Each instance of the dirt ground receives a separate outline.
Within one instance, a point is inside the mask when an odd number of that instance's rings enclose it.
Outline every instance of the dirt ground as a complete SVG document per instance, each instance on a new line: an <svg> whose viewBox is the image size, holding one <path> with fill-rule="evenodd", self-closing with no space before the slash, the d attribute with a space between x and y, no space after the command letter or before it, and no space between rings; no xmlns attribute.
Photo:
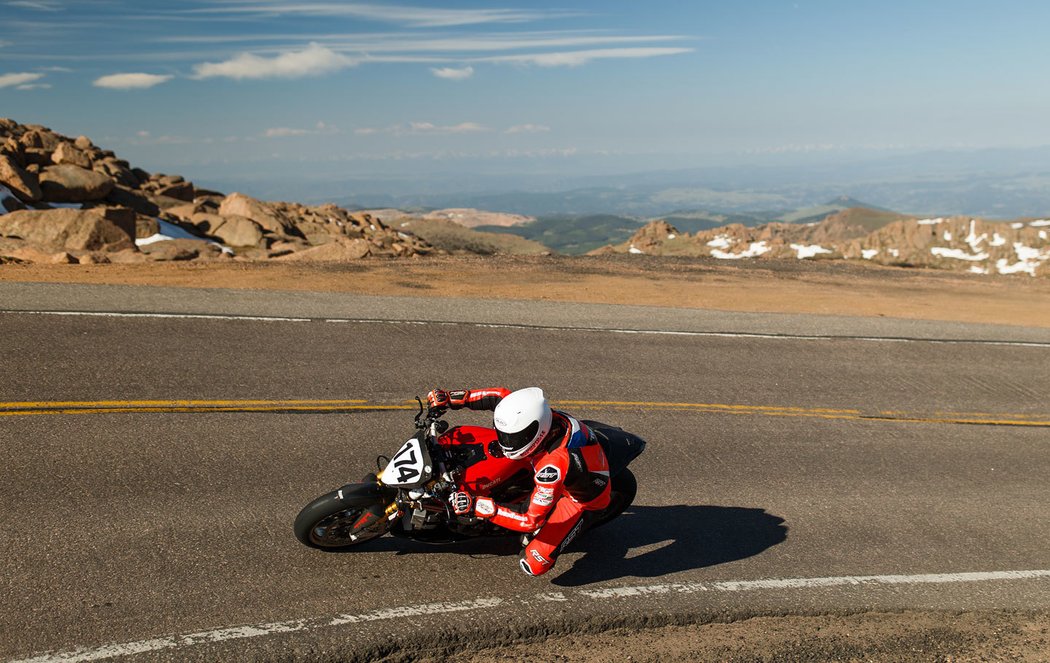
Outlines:
<svg viewBox="0 0 1050 663"><path fill-rule="evenodd" d="M905 661L946 662L1009 661L1050 662L1050 615L998 613L904 613L871 613L849 616L806 616L760 617L728 623L711 623L638 630L618 629L601 633L558 636L540 642L458 652L455 660L483 663L511 661L539 661L583 663L617 661L720 661L724 662L851 661L901 662Z"/></svg>
<svg viewBox="0 0 1050 663"><path fill-rule="evenodd" d="M399 296L431 296L631 304L740 311L806 313L888 317L1050 327L1050 280L1025 276L987 276L829 261L726 261L635 256L581 257L441 257L401 260L367 259L355 262L315 264L268 262L161 263L141 265L0 265L0 281L130 284L186 287L344 292Z"/></svg>

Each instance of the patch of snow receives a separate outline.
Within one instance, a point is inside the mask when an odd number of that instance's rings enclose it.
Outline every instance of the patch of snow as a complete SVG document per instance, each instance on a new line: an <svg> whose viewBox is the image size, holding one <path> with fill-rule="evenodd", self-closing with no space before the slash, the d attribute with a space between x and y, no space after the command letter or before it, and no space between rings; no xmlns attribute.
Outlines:
<svg viewBox="0 0 1050 663"><path fill-rule="evenodd" d="M874 258L879 253L879 249L864 249L861 253L864 260L870 260Z"/></svg>
<svg viewBox="0 0 1050 663"><path fill-rule="evenodd" d="M1029 226L1034 227L1045 227L1050 226L1050 220L1040 219L1042 220L1036 220L1029 223Z"/></svg>
<svg viewBox="0 0 1050 663"><path fill-rule="evenodd" d="M644 254L644 252L632 245L629 248L629 253L634 254Z"/></svg>
<svg viewBox="0 0 1050 663"><path fill-rule="evenodd" d="M976 220L971 219L970 223L969 232L965 240L970 247L972 252L976 253L979 249L979 245L987 239L987 233L982 233L979 237L975 233Z"/></svg>
<svg viewBox="0 0 1050 663"><path fill-rule="evenodd" d="M895 248L891 248L887 251L894 257L899 257L900 253L901 252L897 249Z"/></svg>
<svg viewBox="0 0 1050 663"><path fill-rule="evenodd" d="M950 231L946 231L943 233L943 237L945 241L951 241L952 239L952 234Z"/></svg>
<svg viewBox="0 0 1050 663"><path fill-rule="evenodd" d="M51 203L47 203L51 208L76 209L83 209L83 205L80 203L62 203L55 202Z"/></svg>
<svg viewBox="0 0 1050 663"><path fill-rule="evenodd" d="M707 246L719 249L729 249L733 243L727 235L719 235L712 240L707 242Z"/></svg>
<svg viewBox="0 0 1050 663"><path fill-rule="evenodd" d="M398 230L397 234L400 239L406 239L406 240L411 238L411 236L403 232L399 231Z"/></svg>
<svg viewBox="0 0 1050 663"><path fill-rule="evenodd" d="M943 222L946 219L938 217L939 218L934 218L922 219L916 222L919 225L937 225Z"/></svg>
<svg viewBox="0 0 1050 663"><path fill-rule="evenodd" d="M983 268L976 265L972 265L969 270L972 273L985 275L990 273L988 268Z"/></svg>
<svg viewBox="0 0 1050 663"><path fill-rule="evenodd" d="M1011 223L1011 227L1014 229L1019 229L1023 228L1026 224L1019 222L1014 222L1016 223Z"/></svg>
<svg viewBox="0 0 1050 663"><path fill-rule="evenodd" d="M193 234L175 224L156 218L159 228L159 232L148 237L142 238L137 238L135 242L137 246L142 246L161 241L177 239L185 239L204 240L211 244L219 246L224 253L234 254L231 249L219 243Z"/></svg>
<svg viewBox="0 0 1050 663"><path fill-rule="evenodd" d="M1047 238L1047 232L1043 230L1040 230L1038 234L1040 238L1041 239L1046 240Z"/></svg>
<svg viewBox="0 0 1050 663"><path fill-rule="evenodd" d="M669 233L667 236L667 240L672 240L676 239L676 235L672 233Z"/></svg>
<svg viewBox="0 0 1050 663"><path fill-rule="evenodd" d="M751 258L756 257L768 252L770 250L764 241L750 243L749 248L743 252L734 254L715 249L710 252L712 256L719 259L734 259Z"/></svg>
<svg viewBox="0 0 1050 663"><path fill-rule="evenodd" d="M13 193L6 187L0 184L0 200L7 197L15 197ZM7 213L6 208L0 203L0 215L3 215Z"/></svg>
<svg viewBox="0 0 1050 663"><path fill-rule="evenodd" d="M990 246L995 247L1001 246L1005 245L1006 241L1003 237L997 233L993 233L993 237L989 244Z"/></svg>
<svg viewBox="0 0 1050 663"><path fill-rule="evenodd" d="M985 260L989 257L987 253L982 253L975 255L964 252L962 249L953 249L942 247L932 247L930 250L931 254L941 257L950 258L968 261L981 261Z"/></svg>
<svg viewBox="0 0 1050 663"><path fill-rule="evenodd" d="M1011 264L1005 259L998 260L996 264L997 271L1001 274L1027 273L1031 276L1035 276L1036 269L1044 262L1050 259L1050 253L1045 253L1039 249L1026 246L1020 243L1013 243L1014 251L1018 258L1018 262Z"/></svg>
<svg viewBox="0 0 1050 663"><path fill-rule="evenodd" d="M790 248L796 251L798 259L804 259L811 258L819 254L825 254L833 252L818 245L805 245L791 243Z"/></svg>

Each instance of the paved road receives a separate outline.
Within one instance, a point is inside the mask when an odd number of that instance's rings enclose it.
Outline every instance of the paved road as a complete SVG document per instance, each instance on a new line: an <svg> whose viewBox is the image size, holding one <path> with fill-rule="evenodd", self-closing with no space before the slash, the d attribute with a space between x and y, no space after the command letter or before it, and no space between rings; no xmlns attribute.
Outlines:
<svg viewBox="0 0 1050 663"><path fill-rule="evenodd" d="M306 321L0 314L0 422L3 573L0 577L0 660L79 652L77 660L135 654L144 659L332 659L374 655L422 641L453 646L460 638L491 640L565 629L764 613L918 608L971 609L1050 609L1050 452L1050 349L1034 331L1015 331L896 322L890 337L1003 340L997 344L781 338L776 315L761 318L763 336L631 334L565 329L570 326L617 327L618 311L604 308L575 326L572 310L554 305L515 305L513 314L460 301L464 320L553 327L322 321L325 317L378 318L361 308L383 303L352 297L328 304L253 294L236 308L238 315L300 315ZM371 469L375 455L392 451L411 428L409 411L360 407L396 404L433 386L521 386L539 383L558 400L590 402L566 408L577 414L623 425L651 442L633 467L641 482L636 506L615 523L577 542L548 579L528 579L517 570L515 545L493 540L433 549L385 539L352 554L323 554L298 545L289 524L305 501ZM132 310L89 287L78 304L72 288L24 304L5 289L2 309ZM139 311L219 314L212 299L194 308L191 292L124 289ZM638 310L636 328L683 330L672 312ZM707 323L754 334L756 321L705 313ZM864 321L837 320L842 336L872 336ZM807 321L783 317L785 333L799 334ZM457 413L457 422L481 422L479 413ZM184 407L142 401L210 401ZM361 399L368 403L340 406L320 403ZM290 400L316 401L297 410Z"/></svg>

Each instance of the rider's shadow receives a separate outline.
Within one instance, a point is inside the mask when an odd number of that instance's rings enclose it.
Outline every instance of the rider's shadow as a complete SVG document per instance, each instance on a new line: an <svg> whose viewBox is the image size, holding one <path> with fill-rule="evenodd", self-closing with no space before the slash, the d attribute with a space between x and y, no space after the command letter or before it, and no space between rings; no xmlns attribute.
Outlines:
<svg viewBox="0 0 1050 663"><path fill-rule="evenodd" d="M677 505L673 506L632 506L616 519L601 527L585 533L567 547L567 552L584 552L583 556L574 560L574 564L552 580L552 584L562 586L578 586L630 576L641 577L654 577L711 566L750 557L786 540L788 530L783 519L758 508ZM633 549L658 546L649 551L632 555ZM559 567L569 560L561 559Z"/></svg>

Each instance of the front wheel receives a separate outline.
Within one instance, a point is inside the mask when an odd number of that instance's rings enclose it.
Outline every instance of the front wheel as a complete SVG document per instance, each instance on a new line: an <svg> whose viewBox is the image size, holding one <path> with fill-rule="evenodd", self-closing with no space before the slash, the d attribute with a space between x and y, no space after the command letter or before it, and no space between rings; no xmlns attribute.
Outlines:
<svg viewBox="0 0 1050 663"><path fill-rule="evenodd" d="M593 529L612 520L618 516L632 504L637 492L637 483L636 479L629 469L625 468L612 479L610 501L609 505L598 513L588 528Z"/></svg>
<svg viewBox="0 0 1050 663"><path fill-rule="evenodd" d="M306 546L332 552L344 550L385 534L389 528L383 499L374 497L359 497L348 499L341 497L341 491L334 491L316 499L302 509L296 518L293 527L296 538Z"/></svg>

